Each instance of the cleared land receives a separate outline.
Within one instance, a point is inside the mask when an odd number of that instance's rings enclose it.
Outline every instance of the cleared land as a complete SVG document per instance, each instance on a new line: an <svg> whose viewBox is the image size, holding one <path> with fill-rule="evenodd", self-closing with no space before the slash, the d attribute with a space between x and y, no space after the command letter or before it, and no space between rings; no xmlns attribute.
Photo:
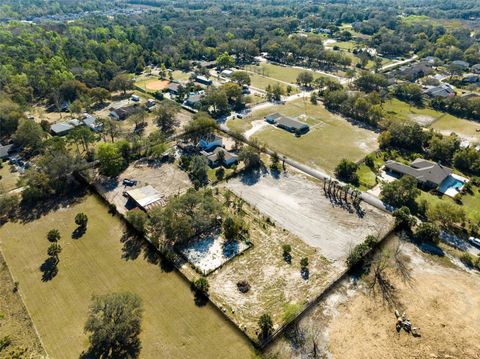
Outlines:
<svg viewBox="0 0 480 359"><path fill-rule="evenodd" d="M245 70L261 75L281 81L293 84L295 84L298 76L301 72L307 71L313 74L314 78L325 77L327 76L312 71L293 67L289 66L282 66L269 63L263 63L259 65L249 65L245 67Z"/></svg>
<svg viewBox="0 0 480 359"><path fill-rule="evenodd" d="M306 315L299 324L300 333L305 333L306 343L305 347L295 347L292 340L283 338L272 346L269 351L283 358L300 358L304 350L311 350L310 340L312 333L316 334L321 353L333 358L352 359L362 358L367 359L383 358L387 359L410 358L451 358L474 359L480 356L478 308L480 304L480 276L465 271L448 263L443 266L436 256L423 253L411 244L403 243L402 250L408 263L411 280L405 283L394 274L390 273L397 296L402 303L397 309L406 312L413 325L419 327L422 337L415 338L404 331L396 333L394 308L385 305L380 295L375 296L368 291L364 282L352 282L352 278L346 278L337 288L329 294L321 304ZM288 337L296 338L294 331Z"/></svg>
<svg viewBox="0 0 480 359"><path fill-rule="evenodd" d="M282 226L296 235L306 243L318 250L320 254L340 267L344 267L344 261L348 254L350 249L364 240L368 234L378 235L382 238L391 228L394 222L390 216L362 202L363 216L358 215L355 211L349 212L344 208L335 206L329 199L324 196L322 188L300 175L287 174L281 176L277 179L269 175L262 176L255 181L246 182L239 179L230 180L226 185L232 191Z"/></svg>
<svg viewBox="0 0 480 359"><path fill-rule="evenodd" d="M131 208L126 208L127 198L123 196L123 192L148 185L152 186L166 199L176 194L182 193L191 187L191 183L186 173L178 168L175 164L155 162L151 162L140 160L131 164L118 178L105 180L103 177L99 176L95 179L94 184L99 192L110 202L116 205L116 208L119 212L124 213ZM133 179L139 181L135 187L123 186L123 179Z"/></svg>
<svg viewBox="0 0 480 359"><path fill-rule="evenodd" d="M136 86L148 92L155 92L163 90L167 87L170 82L170 81L166 80L154 79L146 79L135 82Z"/></svg>
<svg viewBox="0 0 480 359"><path fill-rule="evenodd" d="M384 105L384 107L388 117L395 119L408 119L418 122L420 125L433 128L447 135L454 132L461 137L474 142L480 141L480 132L476 131L480 128L480 124L473 121L462 119L446 113L437 111L428 107L418 108L396 99L388 100Z"/></svg>
<svg viewBox="0 0 480 359"><path fill-rule="evenodd" d="M83 332L91 297L95 294L130 291L136 293L142 298L145 308L141 335L142 345L141 358L252 358L253 351L248 341L215 310L209 305L198 309L187 282L176 272L164 272L160 258L133 239L127 240L124 234L124 226L118 218L107 213L106 207L95 196L89 195L80 204L58 210L30 223L8 223L0 228L1 247L15 279L20 282L20 290L48 352L52 358L77 358L88 345L87 338ZM60 242L63 247L57 276L49 281L42 281L41 265L47 258L48 242L44 236L53 227L59 228L62 238ZM77 212L85 212L89 218L87 232L79 239L72 239L71 235L75 228L74 217Z"/></svg>
<svg viewBox="0 0 480 359"><path fill-rule="evenodd" d="M357 161L378 148L377 133L353 124L341 117L326 110L321 103L314 105L310 103L309 99L299 99L283 105L275 105L254 112L244 120L233 120L226 122L229 128L239 130L243 132L247 131L252 127L251 123L256 120L262 120L266 115L276 112L295 118L300 116L310 127L310 131L298 138L293 134L273 126L267 126L251 135L272 150L290 157L309 166L320 168L332 173L341 159L345 158L353 161Z"/></svg>
<svg viewBox="0 0 480 359"><path fill-rule="evenodd" d="M39 358L45 355L28 314L24 306L21 298L18 292L13 292L14 284L9 273L8 268L0 251L0 341L6 338L10 338L10 343L0 350L0 358L8 359L16 357L27 358Z"/></svg>
<svg viewBox="0 0 480 359"><path fill-rule="evenodd" d="M338 270L313 247L285 229L266 220L263 214L246 204L240 199L232 196L235 208L240 204L244 218L249 225L249 233L248 240L254 245L227 263L222 267L208 276L208 280L210 284L210 298L253 340L257 340L258 320L262 314L267 313L271 314L275 330L292 320L312 300L322 293L325 289L338 275ZM291 245L292 251L290 264L284 259L282 247L285 243ZM307 257L309 261L309 270L308 275L302 275L300 261L302 257ZM241 293L236 284L244 280L251 286L247 293Z"/></svg>

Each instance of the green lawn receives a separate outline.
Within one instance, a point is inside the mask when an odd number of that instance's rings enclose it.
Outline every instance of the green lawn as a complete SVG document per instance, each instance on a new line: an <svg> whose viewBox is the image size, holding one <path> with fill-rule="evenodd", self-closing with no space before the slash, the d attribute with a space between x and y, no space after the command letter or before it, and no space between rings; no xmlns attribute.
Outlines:
<svg viewBox="0 0 480 359"><path fill-rule="evenodd" d="M191 75L191 73L178 70L174 70L172 74L174 80L181 81L188 81Z"/></svg>
<svg viewBox="0 0 480 359"><path fill-rule="evenodd" d="M364 191L372 188L377 184L376 180L376 176L374 172L367 166L363 163L361 164L360 164L357 170L357 173L359 177L359 188Z"/></svg>
<svg viewBox="0 0 480 359"><path fill-rule="evenodd" d="M11 172L11 168L12 168L8 162L3 162L2 167L1 169L0 167L0 193L3 191L7 192L14 189L18 187L17 184L19 177L19 176L18 172Z"/></svg>
<svg viewBox="0 0 480 359"><path fill-rule="evenodd" d="M248 71L253 72L261 75L289 83L295 84L298 74L307 70L292 67L288 66L283 66L267 63L263 63L258 66L253 65L249 65L244 68ZM314 78L318 78L324 76L318 73L312 72Z"/></svg>
<svg viewBox="0 0 480 359"><path fill-rule="evenodd" d="M285 90L288 85L280 81L278 81L272 78L256 74L250 73L249 73L251 81L251 86L258 89L265 90L268 86L279 85ZM296 93L299 91L293 85L292 88L292 93Z"/></svg>
<svg viewBox="0 0 480 359"><path fill-rule="evenodd" d="M429 203L429 207L441 202L446 203L452 203L456 206L461 207L465 211L467 218L477 224L480 220L480 193L478 188L474 188L473 194L467 194L462 196L462 204L457 204L453 199L448 196L444 195L438 195L423 191L421 191L421 195L417 198L417 202L424 199Z"/></svg>
<svg viewBox="0 0 480 359"><path fill-rule="evenodd" d="M270 113L278 112L284 115L294 117L302 116L303 120L310 125L310 132L298 138L287 131L271 126L267 126L252 136L273 150L286 155L300 162L332 172L342 158L346 158L355 161L378 148L376 139L377 135L373 132L353 125L340 117L330 113L321 104L313 106L307 98L305 102L300 99L281 105L277 105L254 112L248 119L229 121L227 126L245 131L252 126L247 122L262 119ZM303 117L306 111L307 116Z"/></svg>
<svg viewBox="0 0 480 359"><path fill-rule="evenodd" d="M78 204L58 210L30 223L8 223L0 228L1 248L15 279L19 284L20 292L24 300L49 354L53 358L77 358L88 345L87 337L83 332L91 297L95 294L130 291L136 293L142 298L145 310L142 325L142 347L141 358L250 358L254 354L247 339L225 320L221 314L209 305L201 308L196 306L188 284L176 271L167 273L162 271L158 262L145 260L145 253L137 251L137 247L122 243L121 239L124 228L120 220L108 214L105 206L94 195L89 195ZM50 228L58 228L62 236L60 242L64 250L60 255L59 272L52 280L44 282L39 268L47 258L46 252L49 244L45 237ZM89 218L87 233L79 239L72 239L71 234L75 228L74 217L77 212L85 212ZM127 252L130 259L125 258Z"/></svg>
<svg viewBox="0 0 480 359"><path fill-rule="evenodd" d="M428 107L418 108L410 105L397 99L393 99L388 101L384 104L384 108L387 113L387 117L395 119L408 119L413 120L447 134L454 132L463 137L469 138L473 141L480 141L480 132L475 131L480 128L480 124L473 121L462 119L446 113L437 111ZM432 123L429 125L426 123L428 122Z"/></svg>

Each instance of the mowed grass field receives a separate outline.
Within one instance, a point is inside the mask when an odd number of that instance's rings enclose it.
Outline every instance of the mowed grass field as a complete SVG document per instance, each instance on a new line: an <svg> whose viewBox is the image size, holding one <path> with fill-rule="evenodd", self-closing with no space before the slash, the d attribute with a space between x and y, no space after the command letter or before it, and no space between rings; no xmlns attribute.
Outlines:
<svg viewBox="0 0 480 359"><path fill-rule="evenodd" d="M415 121L422 125L435 129L445 134L449 134L453 132L457 133L460 137L466 138L472 141L480 141L480 132L476 131L480 128L480 124L469 120L459 118L449 114L426 107L422 108L418 108L410 105L397 99L392 99L384 103L384 108L387 113L387 117L395 119L407 119Z"/></svg>
<svg viewBox="0 0 480 359"><path fill-rule="evenodd" d="M14 189L18 187L17 183L19 179L19 175L18 172L11 172L12 167L8 162L4 162L2 168L0 168L0 193L3 191L7 192Z"/></svg>
<svg viewBox="0 0 480 359"><path fill-rule="evenodd" d="M254 112L248 119L228 121L228 126L244 132L252 127L251 122L255 120L262 120L266 115L276 112L295 118L301 116L310 127L310 131L301 137L297 137L291 133L270 125L264 127L252 135L272 150L308 165L320 168L332 173L339 162L344 158L354 161L360 160L364 156L378 148L376 132L356 126L346 120L327 111L322 104L315 105L311 104L309 98L304 101L300 99L281 105L277 105ZM304 116L306 108L306 116Z"/></svg>
<svg viewBox="0 0 480 359"><path fill-rule="evenodd" d="M80 203L51 213L30 223L8 223L0 228L0 244L7 263L13 274L14 280L19 281L20 292L51 358L78 358L81 352L88 347L88 340L83 331L92 295L128 291L138 294L143 299L144 309L141 338L143 347L139 358L251 358L254 354L248 340L230 324L212 306L197 307L188 284L176 271L164 272L158 262L148 261L135 245L122 244L121 239L124 227L119 218L111 216L102 202L96 196L88 195ZM42 281L42 273L39 268L47 258L48 243L46 233L53 228L58 228L62 236L60 243L63 248L60 258L58 275L49 281ZM80 239L72 239L71 234L75 228L74 217L77 212L85 212L89 219L87 232Z"/></svg>
<svg viewBox="0 0 480 359"><path fill-rule="evenodd" d="M295 84L297 79L298 74L307 70L292 67L288 66L282 66L269 63L263 63L257 66L253 65L249 65L245 67L245 70L252 72L284 82ZM313 73L314 78L324 77L326 76L312 71L308 71Z"/></svg>

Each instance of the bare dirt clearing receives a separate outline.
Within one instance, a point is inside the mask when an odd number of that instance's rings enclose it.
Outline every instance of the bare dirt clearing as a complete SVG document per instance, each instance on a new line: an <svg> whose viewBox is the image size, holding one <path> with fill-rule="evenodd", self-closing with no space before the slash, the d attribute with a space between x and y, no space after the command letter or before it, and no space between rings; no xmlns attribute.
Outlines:
<svg viewBox="0 0 480 359"><path fill-rule="evenodd" d="M346 359L368 359L381 358L389 359L412 358L445 358L472 359L480 357L480 344L478 340L480 329L480 315L478 309L480 305L480 276L451 265L443 266L434 256L423 253L412 244L404 243L401 250L409 259L412 280L405 282L393 275L389 276L397 292L398 297L402 304L400 310L404 310L414 326L420 328L421 337L414 337L402 330L398 334L395 328L395 321L394 309L385 305L380 296L374 296L366 289L363 280L356 286L348 277L328 295L325 301L305 316L299 324L300 332L304 331L308 339L312 331L317 335L319 346L327 357ZM299 348L292 350L292 341L282 339L273 345L268 351L279 353L279 358L301 358L305 351ZM311 350L311 344L307 343L306 351Z"/></svg>
<svg viewBox="0 0 480 359"><path fill-rule="evenodd" d="M246 183L240 179L231 180L225 185L232 191L291 232L298 236L309 245L316 248L328 259L336 262L340 266L344 266L343 262L351 248L364 240L367 235L371 234L383 237L391 228L394 222L390 216L365 203L361 203L364 213L361 217L355 212L351 213L343 208L335 206L323 195L323 189L301 175L287 174L281 176L277 179L269 175L262 176L254 183Z"/></svg>
<svg viewBox="0 0 480 359"><path fill-rule="evenodd" d="M127 203L127 198L122 195L124 191L149 185L153 186L166 199L175 194L182 193L190 187L191 183L186 173L178 168L175 164L165 163L150 163L146 161L138 161L133 163L116 179L103 180L99 175L94 181L94 185L102 196L105 196L109 202L115 204L118 211L125 213L129 208L126 207ZM125 178L138 180L136 187L124 186L122 183Z"/></svg>

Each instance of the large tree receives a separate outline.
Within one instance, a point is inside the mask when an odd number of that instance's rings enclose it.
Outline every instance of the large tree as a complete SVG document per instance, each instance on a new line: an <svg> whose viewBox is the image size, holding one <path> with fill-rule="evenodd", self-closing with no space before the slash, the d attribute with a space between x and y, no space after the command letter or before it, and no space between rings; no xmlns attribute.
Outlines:
<svg viewBox="0 0 480 359"><path fill-rule="evenodd" d="M156 118L156 122L161 131L166 135L171 135L174 131L174 129L178 122L176 119L176 113L178 112L178 108L169 104L165 102L161 102L158 106L157 110L155 112Z"/></svg>
<svg viewBox="0 0 480 359"><path fill-rule="evenodd" d="M415 199L420 195L420 191L417 187L417 182L413 177L409 176L404 176L398 180L394 181L390 183L385 183L382 189L381 194L381 199L388 204L394 207L399 208L403 206L406 206L410 208L415 208Z"/></svg>
<svg viewBox="0 0 480 359"><path fill-rule="evenodd" d="M84 329L89 335L90 347L86 356L90 355L97 358L134 358L138 357L141 349L141 342L139 336L141 332L141 324L143 313L143 305L139 296L133 293L116 293L99 296L94 296L89 311L89 315Z"/></svg>
<svg viewBox="0 0 480 359"><path fill-rule="evenodd" d="M107 176L117 176L121 172L125 165L125 161L120 151L116 145L111 143L103 143L98 146L96 157L99 162L99 167L101 173Z"/></svg>

